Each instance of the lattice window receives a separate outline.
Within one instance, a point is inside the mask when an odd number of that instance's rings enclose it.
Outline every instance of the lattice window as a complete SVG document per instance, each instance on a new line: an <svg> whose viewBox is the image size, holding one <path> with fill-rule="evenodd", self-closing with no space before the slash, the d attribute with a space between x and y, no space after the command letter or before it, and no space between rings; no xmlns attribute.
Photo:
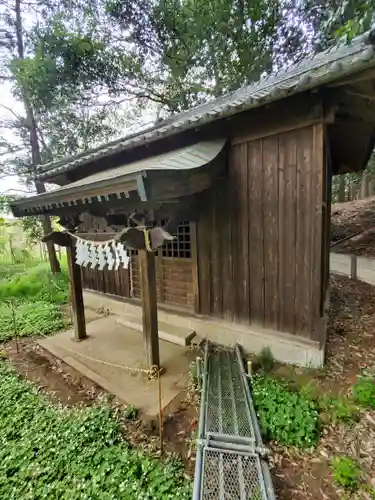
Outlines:
<svg viewBox="0 0 375 500"><path fill-rule="evenodd" d="M190 223L187 221L181 223L178 227L176 237L173 241L165 243L161 249L162 255L163 257L178 258L191 258L191 238Z"/></svg>
<svg viewBox="0 0 375 500"><path fill-rule="evenodd" d="M162 257L175 258L191 258L191 238L190 223L187 221L181 223L178 227L175 239L170 242L166 242L161 249L159 248L156 252L157 257L161 253ZM138 254L138 250L130 250L129 252L131 256L135 256ZM165 221L160 221L160 225L163 226Z"/></svg>

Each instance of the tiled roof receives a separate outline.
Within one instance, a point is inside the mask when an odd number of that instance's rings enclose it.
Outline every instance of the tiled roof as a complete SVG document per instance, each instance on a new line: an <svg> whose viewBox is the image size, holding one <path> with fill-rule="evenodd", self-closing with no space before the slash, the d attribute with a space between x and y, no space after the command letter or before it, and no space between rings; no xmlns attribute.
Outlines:
<svg viewBox="0 0 375 500"><path fill-rule="evenodd" d="M209 123L222 118L284 98L295 93L320 86L375 65L374 48L370 42L374 37L374 29L367 33L354 39L349 45L339 45L307 58L283 71L263 78L256 82L241 88L236 91L166 119L149 128L143 130L137 133L86 151L74 157L64 158L55 162L44 164L39 175L41 179L51 178L97 159L137 147L192 128Z"/></svg>

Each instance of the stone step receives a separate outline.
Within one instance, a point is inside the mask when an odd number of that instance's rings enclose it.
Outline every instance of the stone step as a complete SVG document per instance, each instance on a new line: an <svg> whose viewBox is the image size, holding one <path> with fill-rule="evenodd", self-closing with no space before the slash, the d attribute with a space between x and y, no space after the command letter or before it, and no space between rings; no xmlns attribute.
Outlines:
<svg viewBox="0 0 375 500"><path fill-rule="evenodd" d="M192 339L194 338L196 334L194 330L185 327L175 326L165 322L159 321L158 326L159 339L178 345L185 347L191 344ZM116 321L117 323L140 332L143 332L142 318L135 315L128 314L126 315L117 316Z"/></svg>

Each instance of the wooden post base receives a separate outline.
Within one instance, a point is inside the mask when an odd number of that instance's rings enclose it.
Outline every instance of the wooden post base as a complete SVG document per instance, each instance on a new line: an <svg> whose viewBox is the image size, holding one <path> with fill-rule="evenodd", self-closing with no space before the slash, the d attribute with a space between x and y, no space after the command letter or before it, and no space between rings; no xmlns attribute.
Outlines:
<svg viewBox="0 0 375 500"><path fill-rule="evenodd" d="M72 317L74 329L75 341L82 341L87 337L86 332L86 328L84 306L81 271L80 267L76 264L74 254L74 247L70 245L66 247L69 277L69 284L70 296L72 311Z"/></svg>
<svg viewBox="0 0 375 500"><path fill-rule="evenodd" d="M157 293L155 267L155 254L146 250L139 250L139 257L141 276L142 320L143 318L143 334L146 353L146 359L147 367L160 366L158 331L157 306Z"/></svg>

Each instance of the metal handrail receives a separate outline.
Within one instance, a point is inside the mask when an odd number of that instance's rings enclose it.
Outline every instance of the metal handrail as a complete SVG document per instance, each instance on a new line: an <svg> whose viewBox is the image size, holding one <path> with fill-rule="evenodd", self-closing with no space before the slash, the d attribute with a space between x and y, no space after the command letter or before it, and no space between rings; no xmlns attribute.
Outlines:
<svg viewBox="0 0 375 500"><path fill-rule="evenodd" d="M202 441L204 437L205 422L206 406L207 394L206 396L207 386L208 364L208 343L206 340L205 347L204 360L201 387L200 413L198 427L198 435L196 455L195 473L194 478L193 500L200 500L201 494L202 464L203 460L203 445Z"/></svg>

